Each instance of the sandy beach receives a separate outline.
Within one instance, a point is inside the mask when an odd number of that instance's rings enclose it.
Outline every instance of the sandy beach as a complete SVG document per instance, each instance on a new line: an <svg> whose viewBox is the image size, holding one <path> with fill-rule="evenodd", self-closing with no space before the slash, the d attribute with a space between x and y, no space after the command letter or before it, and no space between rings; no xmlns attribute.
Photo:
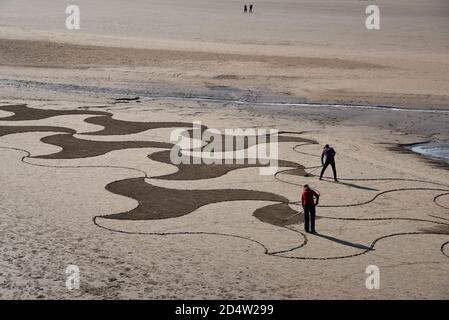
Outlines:
<svg viewBox="0 0 449 320"><path fill-rule="evenodd" d="M255 2L254 14L243 14L241 1L131 1L77 0L81 13L81 30L65 30L65 8L71 2L44 0L31 8L29 0L1 1L0 6L0 206L0 299L449 299L449 177L447 151L449 147L449 4L444 0L417 1L375 1L381 9L381 30L373 31L365 29L365 8L370 1L269 1ZM169 155L174 143L170 138L174 130L184 129L187 135L194 121L200 121L203 129L277 129L279 164L276 174L260 175L261 164L174 164ZM305 233L300 194L305 183L321 193L317 214L317 234ZM321 150L327 142L335 148L339 183L333 181L329 167L323 180L319 180ZM69 264L80 267L80 289L67 290L65 270ZM366 289L367 267L374 265L380 269L380 289ZM417 149L415 143L427 143Z"/></svg>

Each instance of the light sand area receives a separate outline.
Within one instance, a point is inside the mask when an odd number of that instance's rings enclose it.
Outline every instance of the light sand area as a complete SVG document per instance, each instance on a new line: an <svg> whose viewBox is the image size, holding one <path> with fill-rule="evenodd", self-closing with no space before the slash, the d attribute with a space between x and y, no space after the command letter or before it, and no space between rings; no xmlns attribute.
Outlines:
<svg viewBox="0 0 449 320"><path fill-rule="evenodd" d="M107 136L94 135L104 129L88 120L99 115L61 114L38 120L7 120L14 111L2 112L1 129L44 127L67 127L87 134L62 133L75 138L76 144L86 157L64 159L60 146L40 141L62 132L21 132L0 136L1 209L0 298L238 298L261 299L328 298L371 298L375 299L428 298L447 299L449 295L447 276L449 269L449 216L448 169L431 167L419 157L388 151L383 141L404 141L408 136L382 129L327 124L316 131L316 122L289 116L271 117L269 113L255 117L251 109L235 107L220 108L181 101L148 101L128 103L126 111L117 105L105 103L100 107L83 108L84 103L28 101L28 107L63 111L76 110L108 112L116 121L166 123L179 123L201 119L202 123L212 129L262 127L302 133L285 136L315 140L318 144L280 142L280 159L295 162L307 168L318 165L321 145L329 141L336 147L340 184L317 179L315 169L306 169L310 176L301 176L288 171L275 176L260 176L258 168L239 168L209 179L172 180L161 177L177 171L176 166L149 159L147 156L167 149L131 145L136 141L169 142L169 128L153 128L126 135L113 135L110 126ZM286 217L297 210L300 188L306 182L322 193L317 222L318 235L305 234L299 215L280 225L260 220L256 212L273 205L286 204L276 214ZM81 290L68 291L65 287L65 269L69 263L79 265L81 273ZM381 273L381 290L366 290L366 266L378 265ZM114 150L89 157L89 141L113 146ZM144 219L130 220L126 212L144 208ZM162 211L172 217L157 218ZM237 199L236 195L246 195L248 199ZM11 100L10 105L24 102ZM44 113L32 112L36 117ZM48 158L52 153L60 156Z"/></svg>

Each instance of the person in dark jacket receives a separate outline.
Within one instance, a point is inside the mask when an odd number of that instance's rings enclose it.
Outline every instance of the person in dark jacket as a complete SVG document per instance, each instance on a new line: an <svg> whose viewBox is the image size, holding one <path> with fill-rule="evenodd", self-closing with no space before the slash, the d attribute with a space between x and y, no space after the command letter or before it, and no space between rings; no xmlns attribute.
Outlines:
<svg viewBox="0 0 449 320"><path fill-rule="evenodd" d="M323 167L320 176L320 180L321 180L323 176L325 171L329 165L331 165L334 177L335 182L338 182L336 169L335 160L336 151L331 147L327 144L326 144L322 152L321 158L321 162Z"/></svg>
<svg viewBox="0 0 449 320"><path fill-rule="evenodd" d="M247 5L245 3L244 8L244 13L247 13L248 9Z"/></svg>
<svg viewBox="0 0 449 320"><path fill-rule="evenodd" d="M304 185L304 189L301 195L301 202L304 212L304 224L305 232L309 233L315 233L315 227L316 207L319 202L319 193L311 189L308 185Z"/></svg>
<svg viewBox="0 0 449 320"><path fill-rule="evenodd" d="M250 4L249 7L249 13L252 13L253 11L253 4Z"/></svg>

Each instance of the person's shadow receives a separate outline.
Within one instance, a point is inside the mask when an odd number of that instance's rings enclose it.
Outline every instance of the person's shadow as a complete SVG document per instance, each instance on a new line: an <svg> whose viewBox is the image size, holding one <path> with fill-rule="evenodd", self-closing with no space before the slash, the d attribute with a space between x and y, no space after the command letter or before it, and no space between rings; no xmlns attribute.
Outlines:
<svg viewBox="0 0 449 320"><path fill-rule="evenodd" d="M353 183L343 182L341 181L346 179L340 179L336 182L332 180L329 179L331 178L324 177L322 180L334 183L339 184L345 185L353 188L365 190L370 191L380 191L377 189L368 187L355 184Z"/></svg>
<svg viewBox="0 0 449 320"><path fill-rule="evenodd" d="M317 232L316 231L315 235L326 239L343 245L359 249L366 250L376 250L373 248L371 248L361 244L349 242L350 241L343 240L327 235L321 234Z"/></svg>
<svg viewBox="0 0 449 320"><path fill-rule="evenodd" d="M371 191L380 191L377 189L368 187L359 185L353 183L343 182L340 179L337 183L341 184L358 189L366 190Z"/></svg>

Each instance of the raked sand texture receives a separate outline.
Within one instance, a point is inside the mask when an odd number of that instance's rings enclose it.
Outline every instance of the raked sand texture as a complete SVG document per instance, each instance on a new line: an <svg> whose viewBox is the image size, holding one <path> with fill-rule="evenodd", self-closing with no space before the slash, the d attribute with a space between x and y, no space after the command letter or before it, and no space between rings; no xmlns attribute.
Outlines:
<svg viewBox="0 0 449 320"><path fill-rule="evenodd" d="M113 104L106 108L87 108L60 102L47 106L43 103L11 104L0 107L3 117L0 122L2 222L1 271L1 298L251 298L447 298L449 294L447 275L449 271L449 172L443 168L431 168L419 158L392 152L379 143L392 136L380 130L374 138L367 130L355 136L352 128L330 127L316 131L312 122L282 123L265 116L254 118L246 111L221 110L201 117L204 127L222 128L244 124L248 127L275 126L286 133L279 133L280 168L275 176L261 176L257 166L182 165L178 167L167 162L162 154L171 147L167 127L170 122L174 129L194 119L204 109L180 102L168 111L160 110L162 102L129 103L126 111ZM323 197L318 208L317 235L303 233L303 219L298 203L301 186L306 183L320 191ZM331 135L337 147L340 183L317 179L320 147ZM68 291L65 286L65 269L69 263L78 265L81 273L81 290ZM366 267L377 264L381 271L381 289L369 290L365 288ZM37 119L22 119L25 109Z"/></svg>

